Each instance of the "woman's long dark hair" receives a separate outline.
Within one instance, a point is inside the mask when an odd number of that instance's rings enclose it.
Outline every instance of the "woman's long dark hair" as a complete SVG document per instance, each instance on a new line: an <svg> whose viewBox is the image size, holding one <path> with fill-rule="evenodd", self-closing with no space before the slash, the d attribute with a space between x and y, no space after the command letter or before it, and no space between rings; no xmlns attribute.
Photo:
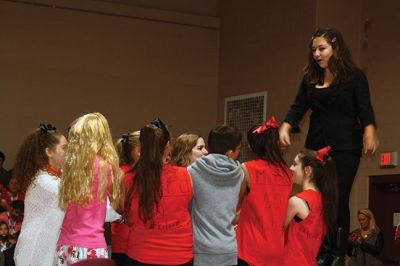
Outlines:
<svg viewBox="0 0 400 266"><path fill-rule="evenodd" d="M316 186L322 194L323 210L323 214L325 222L328 226L329 230L333 231L336 230L337 204L337 185L336 166L334 160L328 155L324 155L323 162L322 162L316 158L317 152L309 150L299 152L298 158L304 168L308 166L312 167L312 175L311 180Z"/></svg>
<svg viewBox="0 0 400 266"><path fill-rule="evenodd" d="M169 133L164 126L164 128L160 128L153 124L149 124L140 130L141 156L135 168L136 172L133 185L128 191L125 210L126 210L125 218L129 218L130 207L133 195L138 195L139 200L138 213L140 219L146 224L153 225L153 215L155 210L158 210L158 205L162 196L161 175L163 164L163 156L165 147L170 139Z"/></svg>
<svg viewBox="0 0 400 266"><path fill-rule="evenodd" d="M353 60L349 49L345 42L343 37L341 33L334 29L328 28L319 28L313 35L310 41L309 48L308 63L303 69L305 76L306 81L311 84L317 84L322 85L324 82L324 71L318 64L315 60L313 56L312 46L314 39L318 37L322 37L326 40L328 44L332 46L333 54L330 59L328 63L328 67L334 77L333 83L336 84L341 82L345 83L351 81L353 77L354 70L357 68Z"/></svg>
<svg viewBox="0 0 400 266"><path fill-rule="evenodd" d="M252 133L260 126L253 126L247 133L247 137L248 143L250 147L253 152L257 157L266 161L272 164L278 165L288 177L290 176L288 171L287 164L283 157L279 144L279 128L273 128L271 127L261 133Z"/></svg>

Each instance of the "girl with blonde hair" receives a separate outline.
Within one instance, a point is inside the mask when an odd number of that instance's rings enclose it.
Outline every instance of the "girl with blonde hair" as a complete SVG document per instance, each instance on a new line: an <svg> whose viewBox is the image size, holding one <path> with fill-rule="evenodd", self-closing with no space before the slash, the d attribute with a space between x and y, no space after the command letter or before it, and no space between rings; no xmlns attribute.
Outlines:
<svg viewBox="0 0 400 266"><path fill-rule="evenodd" d="M349 265L351 266L374 265L384 265L378 256L379 256L382 251L384 242L383 238L383 234L377 225L373 214L370 209L361 209L357 212L357 216L360 226L361 227L351 232L348 241L348 247L347 254L350 258Z"/></svg>
<svg viewBox="0 0 400 266"><path fill-rule="evenodd" d="M59 203L61 209L66 210L66 212L56 250L56 265L68 265L86 258L108 257L107 247L104 237L104 224L106 212L106 200L108 195L113 209L118 209L121 178L121 172L119 168L119 159L113 144L108 123L105 117L99 113L90 113L80 117L73 123L69 132L69 143L63 168L63 177L61 181Z"/></svg>
<svg viewBox="0 0 400 266"><path fill-rule="evenodd" d="M197 159L208 154L208 152L205 147L205 143L204 139L200 136L196 134L190 134L184 133L177 138L174 142L172 154L172 164L183 167L187 167L191 164Z"/></svg>
<svg viewBox="0 0 400 266"><path fill-rule="evenodd" d="M126 187L130 187L133 181L134 169L140 157L140 131L136 131L132 133L123 134L116 142L115 147L117 152L119 156L121 170L124 172L124 179ZM125 265L127 257L126 255L129 233L129 227L127 224L123 223L123 219L116 221L111 224L111 235L112 255L112 259L119 265Z"/></svg>

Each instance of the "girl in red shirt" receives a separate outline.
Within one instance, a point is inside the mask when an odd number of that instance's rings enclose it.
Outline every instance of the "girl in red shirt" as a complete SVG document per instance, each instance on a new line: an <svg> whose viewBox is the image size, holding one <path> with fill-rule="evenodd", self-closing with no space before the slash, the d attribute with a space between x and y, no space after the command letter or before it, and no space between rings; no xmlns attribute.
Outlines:
<svg viewBox="0 0 400 266"><path fill-rule="evenodd" d="M126 200L127 204L125 217L129 218L130 229L127 252L128 260L127 266L138 265L192 265L193 255L193 245L191 221L189 211L189 205L192 198L192 186L190 176L186 168L173 166L166 163L170 150L170 136L168 130L161 120L157 119L140 130L141 155L137 165L133 183L128 192Z"/></svg>
<svg viewBox="0 0 400 266"><path fill-rule="evenodd" d="M115 147L120 159L120 167L124 174L124 180L127 187L131 186L132 184L134 173L133 169L138 161L140 156L140 143L139 138L141 132L137 131L136 132L125 134L116 142ZM129 233L129 229L128 225L123 222L123 220L119 220L111 223L111 235L112 255L112 259L119 265L125 265L126 260L127 258L126 254L128 242Z"/></svg>
<svg viewBox="0 0 400 266"><path fill-rule="evenodd" d="M240 211L240 217L237 228L237 233L239 265L281 265L282 261L284 244L284 227L287 204L292 188L292 182L290 172L281 154L279 144L279 125L275 122L275 117L271 117L264 125L252 127L247 134L247 138L250 149L256 155L257 159L241 164L245 174L245 181L241 191L241 197L240 202L243 198Z"/></svg>
<svg viewBox="0 0 400 266"><path fill-rule="evenodd" d="M293 174L293 182L301 186L302 191L289 199L285 225L287 226L287 237L285 243L283 265L317 265L317 255L322 242L328 230L334 230L336 226L336 208L335 204L336 200L336 169L334 161L328 154L330 146L321 149L317 152L308 150L300 153L296 156L293 164L290 168Z"/></svg>

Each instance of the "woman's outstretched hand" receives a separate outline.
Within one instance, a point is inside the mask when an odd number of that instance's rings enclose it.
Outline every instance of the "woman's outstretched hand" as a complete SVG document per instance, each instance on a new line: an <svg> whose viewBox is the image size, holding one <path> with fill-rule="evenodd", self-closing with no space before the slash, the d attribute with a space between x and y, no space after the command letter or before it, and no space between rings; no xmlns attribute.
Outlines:
<svg viewBox="0 0 400 266"><path fill-rule="evenodd" d="M290 138L290 134L291 126L289 123L285 122L283 122L279 130L279 133L280 145L284 147L287 147L291 145Z"/></svg>
<svg viewBox="0 0 400 266"><path fill-rule="evenodd" d="M379 146L379 140L377 135L376 130L374 125L369 125L365 127L363 139L363 144L364 152L365 154L369 152L370 152L373 154L375 153Z"/></svg>

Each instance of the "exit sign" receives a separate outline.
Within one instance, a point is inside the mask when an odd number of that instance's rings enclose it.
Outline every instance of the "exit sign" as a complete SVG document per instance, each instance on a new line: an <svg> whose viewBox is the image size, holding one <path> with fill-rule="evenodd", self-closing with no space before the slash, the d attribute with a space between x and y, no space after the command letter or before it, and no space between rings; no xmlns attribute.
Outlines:
<svg viewBox="0 0 400 266"><path fill-rule="evenodd" d="M383 167L393 167L397 166L398 162L398 152L384 152L380 153L380 166Z"/></svg>

